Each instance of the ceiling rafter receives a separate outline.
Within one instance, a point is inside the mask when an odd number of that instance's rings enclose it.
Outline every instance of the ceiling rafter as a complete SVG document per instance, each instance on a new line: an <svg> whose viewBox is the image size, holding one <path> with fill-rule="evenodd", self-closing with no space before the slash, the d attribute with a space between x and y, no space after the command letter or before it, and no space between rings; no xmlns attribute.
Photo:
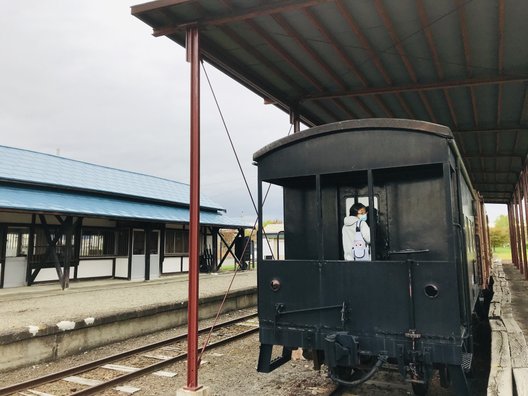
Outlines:
<svg viewBox="0 0 528 396"><path fill-rule="evenodd" d="M239 45L247 51L252 54L271 70L277 73L278 76L297 88L302 92L302 88L299 87L296 82L291 79L288 75L281 71L274 63L270 61L264 56L259 53L253 52L248 44L243 40L240 37L237 33L230 28L226 26L224 29L224 33ZM336 115L327 109L320 103L315 102L315 105L319 107L323 112L331 116L331 117ZM200 11L204 11L203 7L197 3L193 3L193 6L200 9ZM227 8L231 7L225 0L221 0L222 4ZM264 99L267 100L274 104L274 100L269 97ZM285 103L285 105L289 107L291 112L292 104L290 103ZM305 119L304 122L310 123L312 122Z"/></svg>
<svg viewBox="0 0 528 396"><path fill-rule="evenodd" d="M494 76L494 77L444 81L431 83L417 83L400 86L380 87L366 88L349 91L308 95L303 98L307 100L312 99L332 98L350 96L361 96L400 93L405 92L419 92L433 90L454 89L462 87L470 87L485 85L491 85L511 83L528 82L528 76Z"/></svg>
<svg viewBox="0 0 528 396"><path fill-rule="evenodd" d="M528 123L528 86L524 85L524 95L521 108L521 114L519 122L519 124L523 125Z"/></svg>
<svg viewBox="0 0 528 396"><path fill-rule="evenodd" d="M463 48L466 64L466 69L468 78L472 77L471 57L469 45L469 41L467 25L466 17L464 9L465 4L462 3L462 0L455 0L456 4L462 38ZM478 126L478 116L476 104L476 100L474 90L472 86L469 86L471 105L473 113L473 121L475 126Z"/></svg>
<svg viewBox="0 0 528 396"><path fill-rule="evenodd" d="M457 133L515 133L518 131L524 131L528 134L528 126L527 126L523 128L499 128L483 129L479 128L473 129L460 129L454 131Z"/></svg>
<svg viewBox="0 0 528 396"><path fill-rule="evenodd" d="M433 58L433 62L436 70L437 76L440 81L444 80L444 73L443 69L436 47L430 25L429 19L426 12L425 8L423 4L423 0L416 0L419 15L422 29L423 30L431 53ZM450 115L454 126L457 127L458 123L452 100L450 94L446 88L443 88L442 90L447 103Z"/></svg>
<svg viewBox="0 0 528 396"><path fill-rule="evenodd" d="M379 16L380 16L393 44L395 47L413 83L417 83L418 81L416 73L409 59L397 34L391 19L380 0L374 0L374 4ZM426 96L421 90L418 93L425 108L431 120L436 123L438 121Z"/></svg>
<svg viewBox="0 0 528 396"><path fill-rule="evenodd" d="M294 39L297 43L321 69L341 87L341 89L345 89L346 85L342 78L336 74L324 60L309 46L306 43L293 28L284 17L277 14L272 15L272 17L275 21L290 37ZM373 117L374 113L359 99L355 98L355 101L369 117Z"/></svg>
<svg viewBox="0 0 528 396"><path fill-rule="evenodd" d="M517 132L516 130L515 135L515 142L513 148L518 147L520 135L518 130ZM511 170L513 167L513 156L510 160L510 164L509 169ZM521 162L524 162L524 158L521 158Z"/></svg>
<svg viewBox="0 0 528 396"><path fill-rule="evenodd" d="M523 159L523 156L519 154L502 153L490 154L483 154L471 152L472 153L463 153L461 154L463 158L471 159L490 158L508 158L513 159L518 158Z"/></svg>
<svg viewBox="0 0 528 396"><path fill-rule="evenodd" d="M315 14L309 9L304 9L303 12L310 22L315 26L326 41L338 55L341 59L351 70L364 87L367 87L369 84L367 79L350 58L343 50L343 49L336 45L338 41L321 23ZM393 113L379 96L373 96L379 106L381 107L388 117L394 117Z"/></svg>
<svg viewBox="0 0 528 396"><path fill-rule="evenodd" d="M282 71L276 66L277 65L259 52L253 51L253 49L242 37L229 27L225 27L224 32L230 39L237 43L240 47L249 52L258 59L258 61L271 70L275 75L294 87L300 92L302 92L302 87L289 76ZM324 111L326 110L319 103L318 106Z"/></svg>
<svg viewBox="0 0 528 396"><path fill-rule="evenodd" d="M312 85L318 89L323 89L321 83L315 79L315 77L304 67L282 48L278 42L274 39L257 24L253 21L246 21L247 24L264 39L273 50L279 55L293 68L312 84ZM342 109L346 113L350 113L350 110L345 107L340 101L335 100L336 105ZM228 6L230 5L224 0L221 1ZM332 114L335 118L339 118L336 114ZM326 112L333 113L329 108ZM354 119L358 117L353 114Z"/></svg>
<svg viewBox="0 0 528 396"><path fill-rule="evenodd" d="M504 64L504 36L505 14L505 4L504 0L499 0L498 9L498 72L499 76L503 74ZM497 126L501 125L501 116L503 101L503 89L502 85L498 85L497 111Z"/></svg>
<svg viewBox="0 0 528 396"><path fill-rule="evenodd" d="M370 61L371 59L382 76L387 85L392 86L393 82L385 68L380 58L376 53L368 40L349 11L344 5L341 0L337 0L336 5L340 14L344 19L359 41L362 47L367 51ZM403 109L407 114L408 117L412 118L416 118L416 116L405 99L398 92L396 96Z"/></svg>
<svg viewBox="0 0 528 396"><path fill-rule="evenodd" d="M235 10L231 7L231 11L223 15L207 18L199 19L171 26L163 26L155 28L153 34L156 37L175 34L184 30L191 25L197 24L203 26L218 26L236 22L246 21L257 17L266 16L283 12L287 12L314 6L334 0L284 0L279 3L267 3L255 7ZM142 12L141 5L132 7L132 13L135 14ZM166 1L167 4L163 7L169 7L185 1Z"/></svg>

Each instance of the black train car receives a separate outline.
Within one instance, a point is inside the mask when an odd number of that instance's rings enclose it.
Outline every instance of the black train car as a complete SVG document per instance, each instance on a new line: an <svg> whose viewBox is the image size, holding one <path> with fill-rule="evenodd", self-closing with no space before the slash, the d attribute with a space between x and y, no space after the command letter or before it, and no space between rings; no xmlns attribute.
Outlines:
<svg viewBox="0 0 528 396"><path fill-rule="evenodd" d="M264 182L283 187L285 235L285 260L263 260L261 242L258 248L258 301L261 346L258 367L260 372L269 372L290 358L292 349L311 350L315 365L325 362L337 383L357 385L371 377L385 361L398 364L401 374L413 383L414 393L425 394L433 370L439 370L443 386L452 385L458 394L469 394L465 373L472 362L472 315L488 283L489 267L488 240L482 201L472 188L449 128L425 122L394 119L367 119L341 122L315 127L281 139L259 150L254 156L258 169L260 231L262 227ZM370 208L370 224L372 261L344 261L341 231L348 209L354 202L361 202ZM272 345L283 345L283 356L271 361Z"/></svg>

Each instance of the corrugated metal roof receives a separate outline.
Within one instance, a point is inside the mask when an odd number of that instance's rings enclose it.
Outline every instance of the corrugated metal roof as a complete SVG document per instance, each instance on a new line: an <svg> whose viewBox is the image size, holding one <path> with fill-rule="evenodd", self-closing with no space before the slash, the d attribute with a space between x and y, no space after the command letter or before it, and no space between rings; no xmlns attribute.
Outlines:
<svg viewBox="0 0 528 396"><path fill-rule="evenodd" d="M40 188L34 188L23 186L16 186L0 185L0 209L5 210L22 211L98 217L105 217L113 219L134 220L162 222L189 223L189 209L158 203L151 203L136 201L119 197L103 196L87 193L69 191L69 192ZM216 211L202 210L200 214L200 223L204 225L215 225L227 227L250 227L253 226L230 218Z"/></svg>
<svg viewBox="0 0 528 396"><path fill-rule="evenodd" d="M0 179L17 182L68 189L78 190L132 197L147 200L189 205L190 195L189 185L170 180L74 160L52 155L10 147L0 146ZM223 210L221 206L201 194L200 203L201 208L207 208Z"/></svg>
<svg viewBox="0 0 528 396"><path fill-rule="evenodd" d="M452 130L473 183L487 202L509 203L528 153L528 47L525 43L528 32L528 0L397 0L158 0L132 7L132 14L152 27L155 36L165 36L184 46L186 27L193 25L199 26L202 58L283 110L294 112L310 126L351 119L368 118L402 118L422 120L445 125Z"/></svg>

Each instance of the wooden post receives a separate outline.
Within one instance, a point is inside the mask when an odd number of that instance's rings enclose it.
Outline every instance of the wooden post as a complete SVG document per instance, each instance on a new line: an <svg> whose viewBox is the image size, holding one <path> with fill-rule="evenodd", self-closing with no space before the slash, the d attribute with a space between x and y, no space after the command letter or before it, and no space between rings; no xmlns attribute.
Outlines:
<svg viewBox="0 0 528 396"><path fill-rule="evenodd" d="M515 220L513 208L513 201L508 204L508 217L509 221L510 239L510 245L512 257L512 261L515 266L518 267L517 248L517 242L516 233Z"/></svg>
<svg viewBox="0 0 528 396"><path fill-rule="evenodd" d="M525 274L525 269L527 265L526 244L526 238L524 224L524 220L522 200L521 191L518 184L517 194L518 206L519 219L520 237L520 242L519 246L521 250L520 261L520 270L521 274Z"/></svg>

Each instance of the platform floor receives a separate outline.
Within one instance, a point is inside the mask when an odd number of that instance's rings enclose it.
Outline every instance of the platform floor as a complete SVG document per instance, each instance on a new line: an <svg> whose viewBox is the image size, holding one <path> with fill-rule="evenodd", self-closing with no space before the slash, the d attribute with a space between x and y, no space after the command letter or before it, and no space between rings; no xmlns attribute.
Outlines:
<svg viewBox="0 0 528 396"><path fill-rule="evenodd" d="M512 314L515 320L523 332L525 339L528 339L528 282L516 267L510 262L503 262L503 268L507 282L508 280L511 294L511 302Z"/></svg>
<svg viewBox="0 0 528 396"><path fill-rule="evenodd" d="M35 285L27 287L0 289L0 336L31 331L35 327L42 328L56 325L61 322L75 322L89 318L96 318L115 314L126 311L140 311L166 304L184 302L188 300L188 273L147 281L132 281L108 279L104 280L84 281L70 283L70 288L63 291L58 283ZM218 274L200 274L200 298L221 295L226 292L233 278L233 272L223 272ZM237 291L256 287L257 271L237 272L230 291Z"/></svg>

